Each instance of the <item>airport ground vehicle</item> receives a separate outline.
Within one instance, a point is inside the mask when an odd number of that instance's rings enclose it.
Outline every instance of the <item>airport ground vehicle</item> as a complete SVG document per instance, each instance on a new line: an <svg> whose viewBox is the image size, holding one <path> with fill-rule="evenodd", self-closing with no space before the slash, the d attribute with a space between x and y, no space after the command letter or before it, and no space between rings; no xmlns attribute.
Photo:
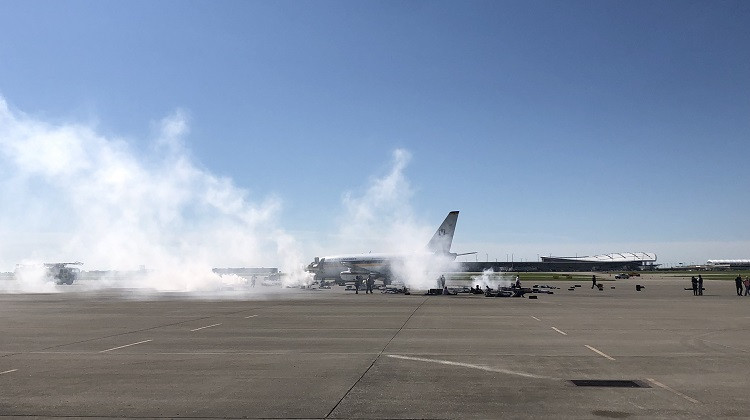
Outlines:
<svg viewBox="0 0 750 420"><path fill-rule="evenodd" d="M57 284L61 284L72 285L77 278L81 270L77 267L69 267L69 265L83 265L79 262L75 262L73 263L63 263L45 264L49 272L55 280Z"/></svg>
<svg viewBox="0 0 750 420"><path fill-rule="evenodd" d="M54 282L59 285L72 285L77 278L80 272L80 268L72 266L82 265L82 262L64 262L62 263L25 264L17 264L14 274L17 276L37 270L42 271L43 275Z"/></svg>
<svg viewBox="0 0 750 420"><path fill-rule="evenodd" d="M620 274L615 275L615 279L628 279L630 276L628 274L624 273L620 273Z"/></svg>

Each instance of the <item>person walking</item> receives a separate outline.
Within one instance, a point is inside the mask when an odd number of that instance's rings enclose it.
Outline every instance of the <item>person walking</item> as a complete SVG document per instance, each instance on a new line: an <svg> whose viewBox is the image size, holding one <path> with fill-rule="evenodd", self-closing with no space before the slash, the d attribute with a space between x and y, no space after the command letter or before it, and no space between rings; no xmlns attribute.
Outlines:
<svg viewBox="0 0 750 420"><path fill-rule="evenodd" d="M694 296L697 296L698 294L698 282L696 277L692 275L691 279L691 283Z"/></svg>
<svg viewBox="0 0 750 420"><path fill-rule="evenodd" d="M703 294L703 280L702 275L699 275L698 278L698 293L701 297Z"/></svg>
<svg viewBox="0 0 750 420"><path fill-rule="evenodd" d="M361 286L361 280L360 276L356 276L355 279L355 294L358 294L358 292Z"/></svg>
<svg viewBox="0 0 750 420"><path fill-rule="evenodd" d="M366 293L373 294L373 286L374 280L370 277L368 277L366 281Z"/></svg>
<svg viewBox="0 0 750 420"><path fill-rule="evenodd" d="M750 277L746 277L744 281L745 290L744 295L744 296L748 296L750 293Z"/></svg>
<svg viewBox="0 0 750 420"><path fill-rule="evenodd" d="M593 288L597 287L596 277L594 274L592 277L592 287L590 288L595 289Z"/></svg>
<svg viewBox="0 0 750 420"><path fill-rule="evenodd" d="M737 276L737 278L733 280L736 287L737 285L737 296L742 296L742 276Z"/></svg>

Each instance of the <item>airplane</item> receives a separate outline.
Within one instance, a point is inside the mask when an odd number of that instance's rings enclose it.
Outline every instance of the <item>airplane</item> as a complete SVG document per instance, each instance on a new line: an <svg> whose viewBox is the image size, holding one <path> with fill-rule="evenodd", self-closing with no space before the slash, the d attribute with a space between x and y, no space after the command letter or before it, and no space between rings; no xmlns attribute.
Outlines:
<svg viewBox="0 0 750 420"><path fill-rule="evenodd" d="M450 251L459 212L451 210L426 246L426 252L414 254L403 254L399 255L374 253L315 257L314 261L307 266L306 271L313 273L315 281L323 281L330 279L341 285L349 281L372 279L381 279L384 285L390 285L394 276L394 268L413 259L435 256L449 258L452 262L457 256L475 254L475 252L457 254Z"/></svg>

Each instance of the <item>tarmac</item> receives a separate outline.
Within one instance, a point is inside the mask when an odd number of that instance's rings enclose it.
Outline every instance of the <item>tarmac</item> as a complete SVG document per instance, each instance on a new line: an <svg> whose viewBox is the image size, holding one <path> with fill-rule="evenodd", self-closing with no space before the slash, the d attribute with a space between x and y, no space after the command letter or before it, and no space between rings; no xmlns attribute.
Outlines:
<svg viewBox="0 0 750 420"><path fill-rule="evenodd" d="M707 280L705 296L693 297L688 280L635 278L606 282L601 292L586 282L557 281L555 294L540 294L537 298L492 298L476 295L437 296L352 293L339 286L328 290L284 289L266 297L197 298L176 293L141 295L125 290L83 291L71 286L62 294L0 294L0 417L197 418L301 418L428 419L463 418L750 418L750 297L736 297L733 282ZM602 386L577 386L572 380L603 380ZM636 292L637 283L646 287Z"/></svg>

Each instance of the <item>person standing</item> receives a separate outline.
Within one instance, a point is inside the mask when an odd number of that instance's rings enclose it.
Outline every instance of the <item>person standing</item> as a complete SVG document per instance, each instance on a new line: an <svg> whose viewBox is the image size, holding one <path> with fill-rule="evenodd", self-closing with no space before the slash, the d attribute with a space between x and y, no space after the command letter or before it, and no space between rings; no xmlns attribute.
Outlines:
<svg viewBox="0 0 750 420"><path fill-rule="evenodd" d="M697 296L698 294L698 282L696 277L692 275L691 279L691 283L694 296Z"/></svg>
<svg viewBox="0 0 750 420"><path fill-rule="evenodd" d="M355 279L355 294L358 294L358 292L361 286L361 280L360 276L356 276Z"/></svg>
<svg viewBox="0 0 750 420"><path fill-rule="evenodd" d="M595 289L593 288L597 287L596 277L594 274L592 277L592 287L590 288Z"/></svg>
<svg viewBox="0 0 750 420"><path fill-rule="evenodd" d="M703 280L702 275L699 275L698 278L698 293L701 297L703 294Z"/></svg>
<svg viewBox="0 0 750 420"><path fill-rule="evenodd" d="M736 287L737 285L737 296L742 296L742 276L737 276L737 278L733 280Z"/></svg>
<svg viewBox="0 0 750 420"><path fill-rule="evenodd" d="M750 277L746 277L744 281L745 291L744 296L748 296L750 293Z"/></svg>
<svg viewBox="0 0 750 420"><path fill-rule="evenodd" d="M366 287L367 285L366 292L366 293L373 294L373 286L374 280L370 277L368 277L366 281Z"/></svg>

